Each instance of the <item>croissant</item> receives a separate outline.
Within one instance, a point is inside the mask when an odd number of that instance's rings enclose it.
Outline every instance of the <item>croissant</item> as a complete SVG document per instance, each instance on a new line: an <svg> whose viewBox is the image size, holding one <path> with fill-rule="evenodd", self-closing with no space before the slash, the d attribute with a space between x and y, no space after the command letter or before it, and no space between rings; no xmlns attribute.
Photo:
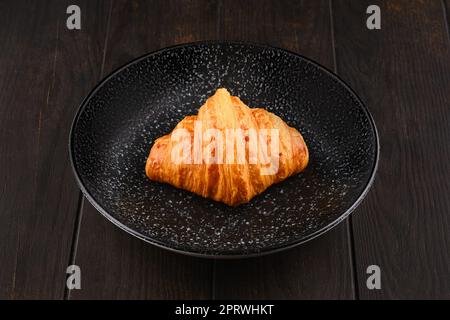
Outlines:
<svg viewBox="0 0 450 320"><path fill-rule="evenodd" d="M250 108L237 97L233 96L225 89L221 88L216 91L199 110L197 115L184 117L171 133L157 139L151 148L145 167L146 175L152 180L170 184L176 187L190 191L201 196L233 206L248 202L255 196L261 193L271 185L300 172L307 166L309 158L308 150L301 134L295 128L289 127L279 116L260 108Z"/></svg>

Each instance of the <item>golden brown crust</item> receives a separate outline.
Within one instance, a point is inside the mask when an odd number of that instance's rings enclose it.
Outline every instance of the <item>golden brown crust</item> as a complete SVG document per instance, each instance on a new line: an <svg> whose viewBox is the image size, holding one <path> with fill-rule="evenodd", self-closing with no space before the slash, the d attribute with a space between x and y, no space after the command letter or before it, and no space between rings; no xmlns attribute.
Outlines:
<svg viewBox="0 0 450 320"><path fill-rule="evenodd" d="M171 138L173 132L157 139L151 149L146 164L146 175L153 180L168 183L176 187L191 191L199 195L219 201L231 206L247 202L256 195L261 193L271 185L303 170L308 163L309 159L308 149L300 133L294 128L290 127L279 117L263 109L247 107L238 97L231 96L226 89L218 89L214 95L200 108L197 116L188 116L178 123L175 129L185 128L190 135L192 150L193 145L195 121L201 121L202 127L202 132L210 128L218 129L225 134L225 129L278 129L279 137L279 161L278 170L273 174L261 174L264 167L260 161L256 164L249 163L249 142L245 146L245 161L241 163L199 163L175 163L171 158L171 153L174 143ZM262 155L258 151L257 159L261 160ZM266 144L269 149L270 136ZM233 156L237 159L236 149ZM206 146L202 145L202 153ZM249 141L247 136L244 141Z"/></svg>

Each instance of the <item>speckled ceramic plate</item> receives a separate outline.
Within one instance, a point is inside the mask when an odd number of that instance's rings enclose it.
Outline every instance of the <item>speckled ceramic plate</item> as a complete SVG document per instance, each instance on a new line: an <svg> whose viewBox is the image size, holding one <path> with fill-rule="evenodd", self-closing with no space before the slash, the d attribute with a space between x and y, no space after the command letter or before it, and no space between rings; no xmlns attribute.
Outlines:
<svg viewBox="0 0 450 320"><path fill-rule="evenodd" d="M364 197L372 183L377 166L379 147L375 125L369 113L355 93L338 77L313 61L294 53L271 47L251 44L206 42L182 45L161 50L141 57L116 71L100 83L83 102L74 120L70 138L70 155L76 178L86 198L110 221L135 236L158 246L188 254L213 257L241 257L273 252L300 244L325 232L347 217ZM252 199L250 203L233 208L170 186L150 181L144 171L147 156L155 139L170 132L186 115L196 114L199 107L220 87L224 87L252 107L263 107L279 116L302 133L310 151L310 163L305 171L269 188L266 192Z"/></svg>

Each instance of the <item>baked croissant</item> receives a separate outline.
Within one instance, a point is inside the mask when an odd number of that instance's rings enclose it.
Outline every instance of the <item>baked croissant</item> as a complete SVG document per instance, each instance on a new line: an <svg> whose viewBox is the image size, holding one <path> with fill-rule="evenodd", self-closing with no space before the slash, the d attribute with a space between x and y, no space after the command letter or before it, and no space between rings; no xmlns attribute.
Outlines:
<svg viewBox="0 0 450 320"><path fill-rule="evenodd" d="M300 133L294 128L290 127L276 115L260 108L249 108L237 97L233 96L225 89L221 88L216 91L199 110L198 115L184 117L170 134L158 138L151 149L146 164L146 175L152 180L163 182L231 206L235 206L247 202L270 186L302 171L307 165L309 158L308 149Z"/></svg>

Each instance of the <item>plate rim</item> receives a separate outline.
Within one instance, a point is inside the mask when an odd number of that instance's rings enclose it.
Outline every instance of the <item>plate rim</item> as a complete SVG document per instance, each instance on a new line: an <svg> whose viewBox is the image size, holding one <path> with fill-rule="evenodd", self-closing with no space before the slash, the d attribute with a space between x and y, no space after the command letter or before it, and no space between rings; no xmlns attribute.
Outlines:
<svg viewBox="0 0 450 320"><path fill-rule="evenodd" d="M116 226L135 237L148 243L167 250L185 255L204 258L223 259L249 258L262 256L286 250L298 246L316 238L327 232L335 227L348 217L361 203L368 193L374 182L378 168L380 156L380 140L377 128L374 119L366 105L357 93L336 73L316 61L296 52L286 49L266 44L243 41L232 41L206 40L177 44L146 53L125 63L118 67L102 78L84 98L79 105L70 126L68 147L70 164L78 186L84 196L94 207L99 213ZM115 218L110 214L98 203L85 186L79 174L75 164L73 148L74 129L80 116L86 107L87 103L107 81L123 70L151 56L159 54L173 49L201 45L236 45L256 47L280 51L299 57L317 67L329 75L346 88L353 97L360 105L371 125L373 131L376 146L375 151L375 158L370 177L360 194L350 207L337 218L323 227L300 239L295 240L283 245L270 246L261 248L257 252L227 253L222 254L218 253L208 253L200 251L192 251L171 247L160 241L144 235L137 231L129 227Z"/></svg>

